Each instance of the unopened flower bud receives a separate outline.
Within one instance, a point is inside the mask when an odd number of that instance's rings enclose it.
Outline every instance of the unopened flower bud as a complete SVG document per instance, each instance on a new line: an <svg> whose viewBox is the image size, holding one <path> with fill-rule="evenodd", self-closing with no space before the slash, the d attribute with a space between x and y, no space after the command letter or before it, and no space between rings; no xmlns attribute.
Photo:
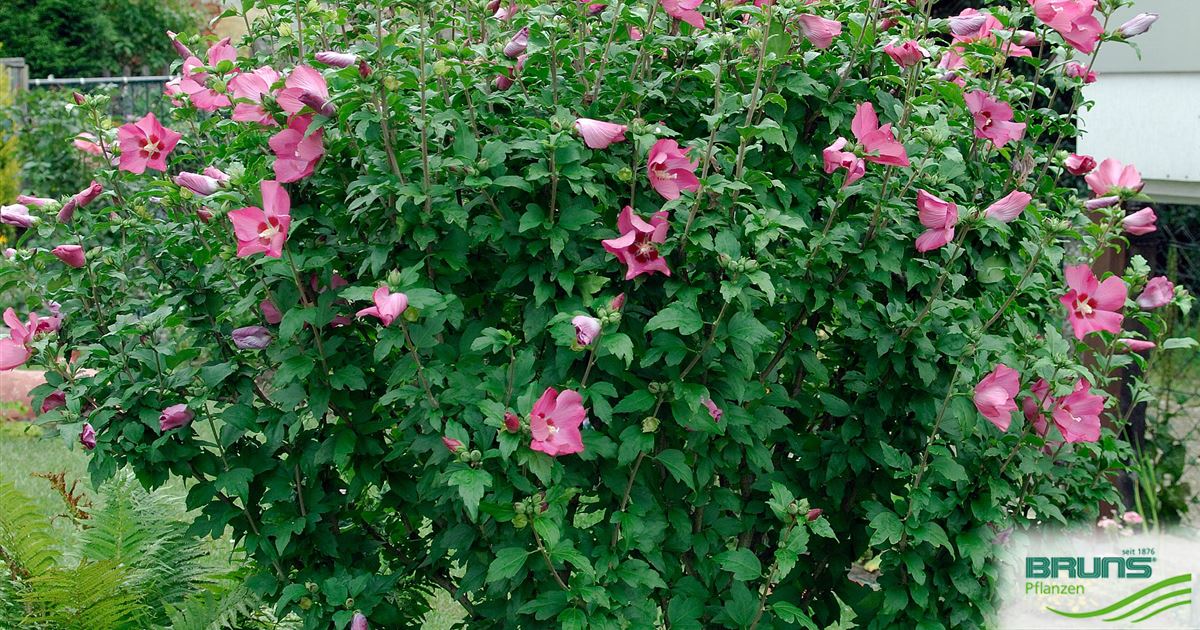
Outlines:
<svg viewBox="0 0 1200 630"><path fill-rule="evenodd" d="M299 602L299 607L303 610L309 610L313 605L313 601L308 597L302 597Z"/></svg>
<svg viewBox="0 0 1200 630"><path fill-rule="evenodd" d="M520 418L514 413L510 411L505 411L503 422L506 430L511 433L515 433L520 430L521 426Z"/></svg>
<svg viewBox="0 0 1200 630"><path fill-rule="evenodd" d="M369 64L367 63L365 59L360 59L358 63L358 70L361 78L365 79L372 75L373 71Z"/></svg>
<svg viewBox="0 0 1200 630"><path fill-rule="evenodd" d="M355 604L355 600L349 597L345 600L344 604L344 608L350 609L354 608Z"/></svg>
<svg viewBox="0 0 1200 630"><path fill-rule="evenodd" d="M642 420L642 433L652 433L656 432L660 422L658 418L652 416L648 416Z"/></svg>
<svg viewBox="0 0 1200 630"><path fill-rule="evenodd" d="M805 518L810 522L814 521L822 515L823 510L819 508L816 508L809 510Z"/></svg>
<svg viewBox="0 0 1200 630"><path fill-rule="evenodd" d="M1118 35L1124 38L1130 38L1147 32L1150 28L1157 20L1159 16L1157 13L1141 13L1132 18L1119 27L1117 31Z"/></svg>
<svg viewBox="0 0 1200 630"><path fill-rule="evenodd" d="M84 105L86 101L86 97L80 92L77 91L72 94L75 103L80 106Z"/></svg>
<svg viewBox="0 0 1200 630"><path fill-rule="evenodd" d="M308 592L313 594L317 594L320 590L318 585L313 582L306 582L305 586Z"/></svg>

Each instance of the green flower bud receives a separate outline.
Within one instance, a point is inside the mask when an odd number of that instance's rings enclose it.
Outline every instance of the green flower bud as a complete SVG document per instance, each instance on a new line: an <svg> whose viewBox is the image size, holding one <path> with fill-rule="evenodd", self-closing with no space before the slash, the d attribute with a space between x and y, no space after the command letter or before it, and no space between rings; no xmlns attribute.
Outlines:
<svg viewBox="0 0 1200 630"><path fill-rule="evenodd" d="M451 68L450 64L443 60L440 59L433 64L434 74L439 77L443 77L450 73Z"/></svg>
<svg viewBox="0 0 1200 630"><path fill-rule="evenodd" d="M519 513L513 517L512 522L515 528L520 529L525 527L528 523L528 518L524 513Z"/></svg>
<svg viewBox="0 0 1200 630"><path fill-rule="evenodd" d="M393 91L397 91L399 87L399 83L398 80L391 76L387 76L382 80L383 84L388 90Z"/></svg>
<svg viewBox="0 0 1200 630"><path fill-rule="evenodd" d="M648 416L642 420L642 432L647 433L652 433L656 432L660 422L658 418L652 416Z"/></svg>
<svg viewBox="0 0 1200 630"><path fill-rule="evenodd" d="M312 608L313 604L313 600L308 597L302 597L299 602L299 606L301 609L306 611Z"/></svg>
<svg viewBox="0 0 1200 630"><path fill-rule="evenodd" d="M226 74L230 72L234 69L234 65L232 61L226 59L220 61L216 67L216 68L219 73ZM223 89L223 83L222 86Z"/></svg>
<svg viewBox="0 0 1200 630"><path fill-rule="evenodd" d="M305 586L308 592L314 594L319 593L320 589L316 583L312 582L306 582Z"/></svg>
<svg viewBox="0 0 1200 630"><path fill-rule="evenodd" d="M355 599L348 597L344 603L344 607L348 609L353 609L355 606Z"/></svg>
<svg viewBox="0 0 1200 630"><path fill-rule="evenodd" d="M293 36L293 31L289 23L285 23L278 25L276 30L278 35L285 38Z"/></svg>
<svg viewBox="0 0 1200 630"><path fill-rule="evenodd" d="M617 178L622 182L628 182L632 181L633 177L633 172L631 168L627 167L624 167L619 170L617 174Z"/></svg>

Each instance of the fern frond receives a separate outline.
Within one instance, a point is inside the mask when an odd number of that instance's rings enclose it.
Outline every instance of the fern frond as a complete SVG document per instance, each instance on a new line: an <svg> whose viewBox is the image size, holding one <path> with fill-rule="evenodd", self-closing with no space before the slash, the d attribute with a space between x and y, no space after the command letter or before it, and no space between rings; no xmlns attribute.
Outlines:
<svg viewBox="0 0 1200 630"><path fill-rule="evenodd" d="M34 502L6 481L0 479L0 563L4 564L11 575L20 578L36 577L45 573L54 567L60 559L58 543L49 533L49 524Z"/></svg>
<svg viewBox="0 0 1200 630"><path fill-rule="evenodd" d="M223 582L211 586L190 597L177 607L168 606L167 614L172 630L222 630L242 627L241 621L251 616L264 605L261 599L250 589L243 584L237 583Z"/></svg>
<svg viewBox="0 0 1200 630"><path fill-rule="evenodd" d="M28 589L21 595L28 612L24 624L44 625L61 630L79 630L141 628L150 611L142 601L143 595L135 588L131 588L132 568L110 561L84 563L73 569L52 569L28 580Z"/></svg>

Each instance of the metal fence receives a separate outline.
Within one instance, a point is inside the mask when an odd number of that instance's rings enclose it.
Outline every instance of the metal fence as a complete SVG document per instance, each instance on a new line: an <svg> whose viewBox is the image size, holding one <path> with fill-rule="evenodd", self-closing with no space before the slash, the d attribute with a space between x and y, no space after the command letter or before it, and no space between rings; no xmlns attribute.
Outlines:
<svg viewBox="0 0 1200 630"><path fill-rule="evenodd" d="M137 76L133 77L59 78L33 79L28 80L28 89L33 90L65 90L87 92L102 90L109 92L112 98L110 110L114 118L124 121L130 121L139 118L148 112L154 112L162 119L169 108L163 97L164 86L171 77L167 76Z"/></svg>

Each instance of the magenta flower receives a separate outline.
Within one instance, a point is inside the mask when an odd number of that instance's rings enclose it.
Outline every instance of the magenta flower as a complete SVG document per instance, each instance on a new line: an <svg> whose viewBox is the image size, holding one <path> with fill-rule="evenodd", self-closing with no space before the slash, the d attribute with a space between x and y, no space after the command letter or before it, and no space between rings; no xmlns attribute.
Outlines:
<svg viewBox="0 0 1200 630"><path fill-rule="evenodd" d="M1052 418L1067 443L1098 441L1100 432L1100 415L1104 408L1104 399L1100 396L1091 393L1090 383L1085 379L1080 379L1071 394L1055 400Z"/></svg>
<svg viewBox="0 0 1200 630"><path fill-rule="evenodd" d="M580 118L575 121L574 126L584 139L585 145L593 149L606 149L611 143L624 142L627 126L603 121L585 118Z"/></svg>
<svg viewBox="0 0 1200 630"><path fill-rule="evenodd" d="M147 168L166 172L166 158L173 150L182 135L162 126L153 113L148 113L140 121L121 126L118 130L118 140L121 151L119 169L140 175Z"/></svg>
<svg viewBox="0 0 1200 630"><path fill-rule="evenodd" d="M178 91L182 94L186 94L193 106L202 111L212 112L220 108L227 107L231 104L229 97L207 86L208 74L202 70L203 64L197 57L190 57L183 62L182 73L178 83ZM166 90L170 90L169 83Z"/></svg>
<svg viewBox="0 0 1200 630"><path fill-rule="evenodd" d="M1155 13L1140 13L1127 21L1117 29L1117 35L1123 38L1130 38L1147 32L1150 28L1159 18L1159 14Z"/></svg>
<svg viewBox="0 0 1200 630"><path fill-rule="evenodd" d="M659 0L665 12L673 18L680 20L689 24L696 28L703 28L705 25L705 20L702 14L695 10L702 4L702 0Z"/></svg>
<svg viewBox="0 0 1200 630"><path fill-rule="evenodd" d="M1089 66L1085 66L1077 62L1068 62L1064 68L1064 73L1066 77L1082 79L1085 85L1093 83L1097 80L1097 75Z"/></svg>
<svg viewBox="0 0 1200 630"><path fill-rule="evenodd" d="M369 316L379 318L385 327L390 326L408 307L408 298L403 292L392 293L387 286L380 286L373 293L374 306L357 311L356 316L361 318Z"/></svg>
<svg viewBox="0 0 1200 630"><path fill-rule="evenodd" d="M873 105L867 101L859 105L851 125L852 132L865 151L864 159L871 162L888 165L905 167L910 165L904 146L896 139L892 131L890 123L880 126Z"/></svg>
<svg viewBox="0 0 1200 630"><path fill-rule="evenodd" d="M865 161L852 152L843 150L849 142L844 138L839 138L832 144L823 150L824 170L828 175L840 168L846 169L847 173L842 185L843 189L865 176Z"/></svg>
<svg viewBox="0 0 1200 630"><path fill-rule="evenodd" d="M1030 194L1015 190L1001 199L995 202L985 210L985 216L999 221L1003 223L1009 223L1022 213L1024 209L1028 207L1032 200L1032 196Z"/></svg>
<svg viewBox="0 0 1200 630"><path fill-rule="evenodd" d="M230 37L225 37L214 43L207 51L208 66L215 68L223 61L236 62L237 58L237 54L236 49L232 46Z"/></svg>
<svg viewBox="0 0 1200 630"><path fill-rule="evenodd" d="M259 306L264 319L269 325L278 325L282 319L282 312L268 299L264 299Z"/></svg>
<svg viewBox="0 0 1200 630"><path fill-rule="evenodd" d="M57 220L62 223L70 223L73 219L76 210L88 205L96 199L103 191L103 186L94 180L93 180L89 186L83 190L77 193L62 206L57 216Z"/></svg>
<svg viewBox="0 0 1200 630"><path fill-rule="evenodd" d="M40 409L41 413L44 414L66 405L65 393L61 390L56 390L45 397Z"/></svg>
<svg viewBox="0 0 1200 630"><path fill-rule="evenodd" d="M290 198L286 190L274 180L264 180L260 184L264 208L252 207L245 207L229 212L228 216L232 222L237 243L237 257L245 257L258 253L263 253L269 257L277 258L281 257L290 224Z"/></svg>
<svg viewBox="0 0 1200 630"><path fill-rule="evenodd" d="M165 408L160 415L160 430L164 432L184 426L190 422L194 417L194 413L188 408L186 404L178 404Z"/></svg>
<svg viewBox="0 0 1200 630"><path fill-rule="evenodd" d="M1174 285L1170 280L1163 276L1158 276L1150 279L1142 292L1136 299L1137 304L1144 310L1148 310L1161 307L1170 303L1174 295Z"/></svg>
<svg viewBox="0 0 1200 630"><path fill-rule="evenodd" d="M900 44L892 43L884 46L884 51L890 57L902 68L908 68L913 66L922 60L929 57L929 53L914 40L909 40Z"/></svg>
<svg viewBox="0 0 1200 630"><path fill-rule="evenodd" d="M55 201L55 199L23 195L17 195L16 202L28 206L41 207ZM97 185L94 181L92 185Z"/></svg>
<svg viewBox="0 0 1200 630"><path fill-rule="evenodd" d="M315 55L316 61L328 66L339 68L345 68L357 63L357 56L353 54L335 51L319 51Z"/></svg>
<svg viewBox="0 0 1200 630"><path fill-rule="evenodd" d="M834 38L841 34L842 26L840 22L814 15L802 14L796 17L801 34L817 49L824 49L830 46Z"/></svg>
<svg viewBox="0 0 1200 630"><path fill-rule="evenodd" d="M452 453L456 453L463 448L462 442L456 439L446 436L442 436L441 441L442 439L443 444L448 451Z"/></svg>
<svg viewBox="0 0 1200 630"><path fill-rule="evenodd" d="M614 239L603 240L602 244L605 250L617 257L619 261L627 266L626 281L645 273L661 273L668 276L672 275L665 259L659 255L657 244L665 242L666 234L669 227L667 211L659 211L652 216L649 223L635 214L630 206L625 206L618 218L618 226L621 236Z"/></svg>
<svg viewBox="0 0 1200 630"><path fill-rule="evenodd" d="M1135 165L1124 165L1115 159L1107 158L1100 163L1098 169L1086 176L1085 180L1096 196L1113 195L1125 197L1140 192L1145 185Z"/></svg>
<svg viewBox="0 0 1200 630"><path fill-rule="evenodd" d="M316 111L323 109L323 104L329 102L330 97L327 85L323 75L312 67L302 65L295 67L285 80L285 88L279 91L276 99L280 107L287 113L291 115L297 114L307 105ZM311 107L315 103L318 107Z"/></svg>
<svg viewBox="0 0 1200 630"><path fill-rule="evenodd" d="M978 90L967 93L964 97L968 107L974 118L974 133L977 138L991 140L997 148L1002 147L1010 141L1020 140L1024 135L1026 124L1013 122L1013 109L1007 104L997 100L989 94Z"/></svg>
<svg viewBox="0 0 1200 630"><path fill-rule="evenodd" d="M609 306L610 310L615 311L621 311L625 303L626 297L624 293L621 293L616 296L610 300Z"/></svg>
<svg viewBox="0 0 1200 630"><path fill-rule="evenodd" d="M577 343L581 346L587 346L597 339L601 329L601 322L596 318L584 315L580 315L572 318L572 323L575 329Z"/></svg>
<svg viewBox="0 0 1200 630"><path fill-rule="evenodd" d="M1076 154L1070 154L1064 162L1064 166L1069 173L1078 176L1086 175L1096 168L1096 162L1091 156Z"/></svg>
<svg viewBox="0 0 1200 630"><path fill-rule="evenodd" d="M1122 520L1126 523L1132 525L1142 524L1144 521L1143 517L1135 511L1127 511L1122 514Z"/></svg>
<svg viewBox="0 0 1200 630"><path fill-rule="evenodd" d="M0 206L0 223L25 228L31 227L36 221L35 217L30 215L28 207L22 204L11 204L13 205Z"/></svg>
<svg viewBox="0 0 1200 630"><path fill-rule="evenodd" d="M185 171L174 177L173 182L183 188L185 188L198 195L203 196L208 196L218 191L221 187L221 182L215 178L203 174L199 174Z"/></svg>
<svg viewBox="0 0 1200 630"><path fill-rule="evenodd" d="M361 612L356 612L351 620L350 630L369 630L368 621L366 617Z"/></svg>
<svg viewBox="0 0 1200 630"><path fill-rule="evenodd" d="M82 132L76 136L72 142L74 147L84 153L97 156L104 156L104 149L96 142L96 136L87 132Z"/></svg>
<svg viewBox="0 0 1200 630"><path fill-rule="evenodd" d="M169 30L166 33L170 40L174 49L181 58L184 59L194 56L190 49L178 39L178 35L174 32Z"/></svg>
<svg viewBox="0 0 1200 630"><path fill-rule="evenodd" d="M960 86L965 87L965 80L960 76L958 71L966 68L966 61L952 49L946 51L939 60L937 67L943 71L941 78L942 80L956 83Z"/></svg>
<svg viewBox="0 0 1200 630"><path fill-rule="evenodd" d="M1118 196L1107 196L1105 197L1099 197L1088 200L1084 203L1085 208L1089 210L1096 210L1115 206L1121 203L1121 198Z"/></svg>
<svg viewBox="0 0 1200 630"><path fill-rule="evenodd" d="M84 423L79 439L82 446L87 450L93 450L96 446L96 431L90 423Z"/></svg>
<svg viewBox="0 0 1200 630"><path fill-rule="evenodd" d="M272 96L272 86L278 82L279 74L273 69L266 65L248 73L242 73L230 80L229 87L234 99L234 107L232 120L242 122L253 122L268 126L278 126L277 121L268 113L263 104L264 96Z"/></svg>
<svg viewBox="0 0 1200 630"><path fill-rule="evenodd" d="M76 268L81 268L86 264L84 252L82 246L71 244L66 245L60 245L52 249L51 253L69 266Z"/></svg>
<svg viewBox="0 0 1200 630"><path fill-rule="evenodd" d="M958 212L956 204L945 201L922 189L918 190L917 201L920 223L928 229L918 237L915 244L918 251L924 253L944 246L954 238L956 224L958 220Z"/></svg>
<svg viewBox="0 0 1200 630"><path fill-rule="evenodd" d="M1117 341L1121 346L1130 351L1135 352L1140 352L1152 349L1156 347L1155 343L1150 341L1132 338L1122 338Z"/></svg>
<svg viewBox="0 0 1200 630"><path fill-rule="evenodd" d="M3 320L9 329L9 338L0 339L0 371L12 370L24 364L32 355L31 343L37 328L37 314L30 314L31 325L27 326L17 316L14 310L10 307L3 312Z"/></svg>
<svg viewBox="0 0 1200 630"><path fill-rule="evenodd" d="M1157 218L1153 208L1149 207L1145 207L1126 216L1122 222L1122 226L1125 232L1134 235L1143 235L1156 231L1156 227L1155 223Z"/></svg>
<svg viewBox="0 0 1200 630"><path fill-rule="evenodd" d="M311 175L317 163L324 154L323 137L323 130L318 128L309 135L304 136L311 123L311 116L293 116L288 123L288 127L271 137L268 144L276 156L274 171L278 181L285 183L297 181Z"/></svg>
<svg viewBox="0 0 1200 630"><path fill-rule="evenodd" d="M959 16L953 16L949 18L949 24L952 35L963 37L968 37L975 36L980 32L987 20L987 16L972 9L970 10L964 10Z"/></svg>
<svg viewBox="0 0 1200 630"><path fill-rule="evenodd" d="M651 186L665 199L673 200L679 197L681 192L685 190L695 192L699 187L699 181L695 174L699 162L688 160L690 149L682 150L676 141L669 139L660 139L653 145L648 154L647 171Z"/></svg>
<svg viewBox="0 0 1200 630"><path fill-rule="evenodd" d="M254 350L267 348L270 344L272 340L272 336L267 328L260 326L248 326L235 329L231 332L231 336L236 347L240 349L250 349Z"/></svg>
<svg viewBox="0 0 1200 630"><path fill-rule="evenodd" d="M507 57L515 59L525 52L528 45L530 32L528 27L523 27L518 32L513 35L503 48L503 54Z"/></svg>
<svg viewBox="0 0 1200 630"><path fill-rule="evenodd" d="M1084 53L1092 53L1103 34L1103 26L1093 14L1096 7L1096 0L1029 0L1037 17L1047 25L1057 31L1069 45Z"/></svg>
<svg viewBox="0 0 1200 630"><path fill-rule="evenodd" d="M505 430L511 433L515 433L519 431L521 427L520 419L516 414L511 411L506 411L503 418L503 423Z"/></svg>
<svg viewBox="0 0 1200 630"><path fill-rule="evenodd" d="M723 410L713 401L709 398L703 398L701 401L706 408L710 416L714 422L720 422L723 415Z"/></svg>
<svg viewBox="0 0 1200 630"><path fill-rule="evenodd" d="M1068 309L1068 318L1077 339L1082 339L1091 332L1104 331L1115 333L1120 332L1123 319L1121 312L1127 297L1128 287L1120 277L1111 276L1099 283L1092 270L1085 264L1066 267L1065 274L1069 290L1059 301Z"/></svg>
<svg viewBox="0 0 1200 630"><path fill-rule="evenodd" d="M571 390L565 390L560 394L552 387L548 387L534 405L530 415L530 424L532 435L530 448L554 457L582 452L584 448L579 426L587 419L587 414L582 405L582 398L578 392Z"/></svg>
<svg viewBox="0 0 1200 630"><path fill-rule="evenodd" d="M1011 423L1011 415L1017 408L1014 398L1020 390L1019 373L1015 370L1005 365L1001 362L975 386L973 399L975 406L984 417L1002 431L1007 431Z"/></svg>

